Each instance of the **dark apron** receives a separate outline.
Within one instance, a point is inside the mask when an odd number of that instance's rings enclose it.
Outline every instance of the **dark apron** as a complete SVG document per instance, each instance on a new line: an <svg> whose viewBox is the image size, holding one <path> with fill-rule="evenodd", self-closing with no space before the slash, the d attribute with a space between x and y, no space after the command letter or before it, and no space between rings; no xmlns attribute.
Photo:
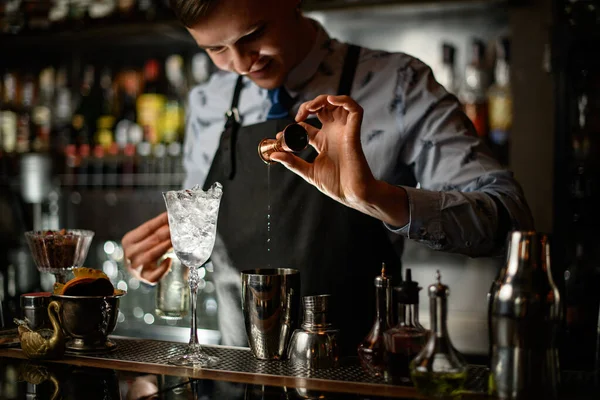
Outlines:
<svg viewBox="0 0 600 400"><path fill-rule="evenodd" d="M257 268L293 268L301 271L301 290L303 295L331 294L333 302L331 313L335 323L341 331L341 350L343 355L356 355L356 348L373 325L375 314L375 296L373 280L380 273L382 261L386 263L387 270L399 280L401 274L399 257L382 222L338 203L320 192L301 178L278 163L268 166L258 157L257 146L262 138L272 138L294 120L290 119L270 120L250 126L241 127L237 113L238 98L243 85L241 76L237 82L231 107L221 141L205 183L205 189L218 180L224 187L217 228L234 267L239 271ZM349 96L360 49L350 45L340 80L338 94ZM311 163L318 154L310 147L297 155ZM269 200L270 204L270 236L268 231L267 220ZM316 118L311 124L318 126Z"/></svg>

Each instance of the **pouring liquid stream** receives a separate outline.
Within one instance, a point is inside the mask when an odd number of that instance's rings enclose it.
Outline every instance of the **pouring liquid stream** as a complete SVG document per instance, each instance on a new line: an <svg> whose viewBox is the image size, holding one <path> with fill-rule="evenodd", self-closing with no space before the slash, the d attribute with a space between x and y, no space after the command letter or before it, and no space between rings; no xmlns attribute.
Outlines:
<svg viewBox="0 0 600 400"><path fill-rule="evenodd" d="M272 267L271 266L271 257L270 253L271 239L271 209L270 186L270 165L267 165L267 182L268 186L267 191L267 238L266 242L267 246L267 260L268 268Z"/></svg>

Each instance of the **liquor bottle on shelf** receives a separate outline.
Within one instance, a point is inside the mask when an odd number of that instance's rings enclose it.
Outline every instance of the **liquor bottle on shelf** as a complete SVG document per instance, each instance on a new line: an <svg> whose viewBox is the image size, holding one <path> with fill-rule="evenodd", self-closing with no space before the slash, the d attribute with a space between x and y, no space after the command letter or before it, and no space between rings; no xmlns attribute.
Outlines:
<svg viewBox="0 0 600 400"><path fill-rule="evenodd" d="M572 261L564 273L565 287L565 325L561 359L561 367L570 370L593 371L595 367L596 355L599 350L597 346L598 334L597 329L600 301L600 270L594 262L595 256L589 242L579 238L575 246L575 255Z"/></svg>
<svg viewBox="0 0 600 400"><path fill-rule="evenodd" d="M76 176L78 169L79 165L79 159L77 153L77 147L73 144L69 144L65 146L64 153L64 165L61 171L62 175L62 185L68 188L72 188L76 183Z"/></svg>
<svg viewBox="0 0 600 400"><path fill-rule="evenodd" d="M17 123L18 119L17 98L17 87L18 83L16 74L10 72L6 72L3 77L3 104L0 110L1 136L2 141L1 145L4 152L9 154L15 152L17 140Z"/></svg>
<svg viewBox="0 0 600 400"><path fill-rule="evenodd" d="M451 44L447 43L442 43L442 63L438 72L437 77L438 82L446 89L449 93L456 94L458 89L456 79L455 63L456 47Z"/></svg>
<svg viewBox="0 0 600 400"><path fill-rule="evenodd" d="M97 121L97 129L95 135L95 143L100 145L107 150L114 143L113 130L114 117L108 115L104 115L99 117Z"/></svg>
<svg viewBox="0 0 600 400"><path fill-rule="evenodd" d="M119 163L120 163L119 156L119 148L116 143L112 143L109 147L105 160L105 187L111 189L115 189L119 187L119 176L120 172Z"/></svg>
<svg viewBox="0 0 600 400"><path fill-rule="evenodd" d="M44 31L49 29L50 27L49 13L52 7L52 0L22 0L21 6L24 14L25 22L25 29L29 31Z"/></svg>
<svg viewBox="0 0 600 400"><path fill-rule="evenodd" d="M69 25L74 29L81 29L89 24L89 10L92 0L69 0Z"/></svg>
<svg viewBox="0 0 600 400"><path fill-rule="evenodd" d="M95 68L91 65L87 65L84 69L79 93L78 104L73 115L72 124L75 142L78 145L87 144L91 144L91 134L96 122L94 116L96 110L94 98L91 94L95 76Z"/></svg>
<svg viewBox="0 0 600 400"><path fill-rule="evenodd" d="M391 304L392 300L391 287L391 276L386 275L385 264L382 265L381 275L376 277L374 282L376 290L376 317L375 322L369 333L358 347L358 355L362 366L367 372L376 376L382 376L386 374L387 370L385 355L384 332L390 329L391 325Z"/></svg>
<svg viewBox="0 0 600 400"><path fill-rule="evenodd" d="M136 186L144 186L152 184L151 175L154 170L154 164L152 154L152 146L148 141L143 141L138 144L136 149L137 157L137 163Z"/></svg>
<svg viewBox="0 0 600 400"><path fill-rule="evenodd" d="M91 20L92 24L98 24L106 22L112 19L117 10L117 0L93 0L89 6L88 12Z"/></svg>
<svg viewBox="0 0 600 400"><path fill-rule="evenodd" d="M68 21L69 13L69 0L53 0L52 5L49 11L48 18L51 28L51 30L60 32L65 29Z"/></svg>
<svg viewBox="0 0 600 400"><path fill-rule="evenodd" d="M78 165L76 171L76 184L79 188L83 189L89 187L90 182L89 178L90 162L90 146L87 142L77 147L78 159Z"/></svg>
<svg viewBox="0 0 600 400"><path fill-rule="evenodd" d="M598 141L595 137L599 127L595 121L597 110L593 109L595 102L593 98L594 94L590 87L590 71L582 70L579 75L579 94L576 99L577 115L571 136L572 144L572 157L573 161L571 177L571 200L573 208L573 220L579 228L594 227L594 221L597 221L596 214L595 197L598 192L594 177L597 176L598 170L597 158L598 150Z"/></svg>
<svg viewBox="0 0 600 400"><path fill-rule="evenodd" d="M153 148L154 164L154 171L152 171L156 183L158 187L164 187L167 185L168 173L168 163L165 144L161 143L157 143Z"/></svg>
<svg viewBox="0 0 600 400"><path fill-rule="evenodd" d="M137 0L137 18L147 21L153 21L157 16L157 2L154 0Z"/></svg>
<svg viewBox="0 0 600 400"><path fill-rule="evenodd" d="M184 171L183 172L182 151L182 147L181 143L177 142L173 142L168 145L167 150L167 157L169 165L169 169L171 174L169 185L173 187L178 187L182 182Z"/></svg>
<svg viewBox="0 0 600 400"><path fill-rule="evenodd" d="M130 21L134 19L136 15L136 0L117 0L118 17L122 21Z"/></svg>
<svg viewBox="0 0 600 400"><path fill-rule="evenodd" d="M570 0L564 2L564 12L568 23L572 26L584 29L597 29L598 24L600 24L600 5L597 0Z"/></svg>
<svg viewBox="0 0 600 400"><path fill-rule="evenodd" d="M465 70L465 78L459 96L464 108L465 112L474 125L478 136L487 140L488 130L488 107L486 90L488 81L485 66L485 45L480 39L474 39L471 46L471 60Z"/></svg>
<svg viewBox="0 0 600 400"><path fill-rule="evenodd" d="M22 31L25 25L25 19L23 11L21 7L22 0L7 0L0 4L1 8L0 9L0 33L9 34L17 34Z"/></svg>
<svg viewBox="0 0 600 400"><path fill-rule="evenodd" d="M168 57L165 64L165 68L168 85L167 90L167 96L163 115L162 119L163 123L162 129L163 133L163 142L167 144L178 141L183 137L184 121L184 105L187 88L185 82L183 70L183 58L179 55L173 55Z"/></svg>
<svg viewBox="0 0 600 400"><path fill-rule="evenodd" d="M512 125L513 114L512 105L513 107L509 68L510 58L510 43L508 38L502 38L497 43L496 62L494 74L495 74L495 83L488 89L489 119L489 142L492 151L500 163L504 165L508 165L509 159L509 150L510 132Z"/></svg>
<svg viewBox="0 0 600 400"><path fill-rule="evenodd" d="M124 148L123 151L122 172L120 185L125 188L129 188L135 185L134 175L136 171L135 170L135 147L132 143L127 143Z"/></svg>
<svg viewBox="0 0 600 400"><path fill-rule="evenodd" d="M35 101L36 88L34 75L30 72L24 73L23 82L21 88L21 106L18 114L17 125L16 149L17 153L26 153L30 151L30 140L33 135L32 109Z"/></svg>
<svg viewBox="0 0 600 400"><path fill-rule="evenodd" d="M52 136L54 138L52 143L53 153L59 156L64 153L65 148L68 144L75 143L71 125L72 125L73 110L72 95L69 85L67 72L66 68L62 67L57 70L56 81L55 95L52 112L53 131Z"/></svg>
<svg viewBox="0 0 600 400"><path fill-rule="evenodd" d="M152 144L156 144L162 140L161 121L166 100L160 74L160 65L156 59L149 59L144 66L144 91L137 99L137 114L138 124L144 129L144 138Z"/></svg>
<svg viewBox="0 0 600 400"><path fill-rule="evenodd" d="M33 110L32 118L34 127L34 136L32 144L32 149L36 152L48 152L50 149L50 140L52 125L52 103L54 96L54 69L49 67L42 70L39 75L39 92L38 101Z"/></svg>
<svg viewBox="0 0 600 400"><path fill-rule="evenodd" d="M91 187L95 189L101 189L104 183L104 148L101 144L96 144L93 148L93 156L91 161L90 170L90 179Z"/></svg>
<svg viewBox="0 0 600 400"><path fill-rule="evenodd" d="M139 76L137 72L131 69L123 70L116 78L117 88L118 111L114 130L115 140L118 144L120 148L124 148L127 143L131 143L137 145L143 138L143 130L140 134L141 129L137 123L137 118L136 101L139 91Z"/></svg>

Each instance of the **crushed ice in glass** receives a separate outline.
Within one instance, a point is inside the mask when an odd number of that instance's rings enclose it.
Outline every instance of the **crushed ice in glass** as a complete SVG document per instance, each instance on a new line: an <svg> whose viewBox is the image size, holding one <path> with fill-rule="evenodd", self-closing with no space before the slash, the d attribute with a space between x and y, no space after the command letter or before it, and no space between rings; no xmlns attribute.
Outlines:
<svg viewBox="0 0 600 400"><path fill-rule="evenodd" d="M163 194L167 208L172 243L176 254L183 264L191 268L198 268L206 262L212 252L216 235L216 227L220 203L223 192L221 183L216 182L205 192L197 185L190 189L175 191L169 191Z"/></svg>

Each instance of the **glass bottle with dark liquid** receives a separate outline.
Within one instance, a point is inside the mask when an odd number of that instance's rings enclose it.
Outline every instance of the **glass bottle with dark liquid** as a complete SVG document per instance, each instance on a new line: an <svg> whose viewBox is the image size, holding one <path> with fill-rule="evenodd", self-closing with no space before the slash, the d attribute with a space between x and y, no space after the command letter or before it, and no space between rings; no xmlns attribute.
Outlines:
<svg viewBox="0 0 600 400"><path fill-rule="evenodd" d="M395 384L411 385L409 365L416 355L421 351L427 340L427 330L420 324L418 316L419 300L419 292L422 288L418 286L418 282L412 281L411 269L406 269L406 278L400 286L394 288L398 305L398 322L396 326L384 332L384 341L386 350L387 364L387 371L386 380Z"/></svg>
<svg viewBox="0 0 600 400"><path fill-rule="evenodd" d="M376 318L373 326L368 334L358 348L358 356L363 367L368 373L377 376L382 376L386 374L387 369L386 365L384 340L382 334L391 327L391 281L392 277L386 275L385 268L385 264L383 264L380 276L376 277L374 282L376 290Z"/></svg>

